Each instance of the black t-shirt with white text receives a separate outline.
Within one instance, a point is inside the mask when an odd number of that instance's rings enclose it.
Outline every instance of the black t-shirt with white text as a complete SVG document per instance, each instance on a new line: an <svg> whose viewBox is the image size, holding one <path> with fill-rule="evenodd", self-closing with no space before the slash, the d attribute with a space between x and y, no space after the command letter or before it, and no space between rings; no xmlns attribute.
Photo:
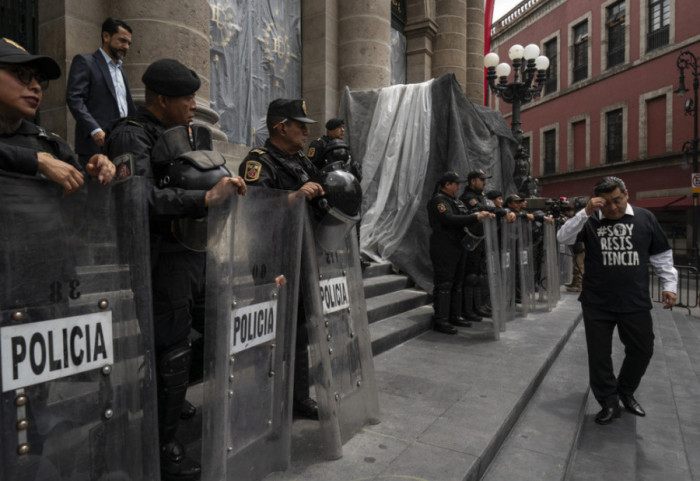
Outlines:
<svg viewBox="0 0 700 481"><path fill-rule="evenodd" d="M671 248L666 237L657 220L651 212L643 208L633 207L634 215L625 215L619 220L599 219L597 213L589 217L576 240L584 242L586 254L582 293L579 298L581 303L612 312L637 312L652 309L649 291L649 257L666 251Z"/></svg>

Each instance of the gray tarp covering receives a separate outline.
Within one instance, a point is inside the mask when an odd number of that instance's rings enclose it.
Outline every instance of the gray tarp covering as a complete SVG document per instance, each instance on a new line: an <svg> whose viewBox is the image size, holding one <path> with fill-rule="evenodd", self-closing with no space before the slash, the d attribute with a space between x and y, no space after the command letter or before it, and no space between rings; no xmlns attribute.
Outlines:
<svg viewBox="0 0 700 481"><path fill-rule="evenodd" d="M471 170L482 169L494 177L488 181L487 189L500 189L505 196L516 192L512 177L514 164L513 153L517 144L500 112L470 103L452 74L419 84L399 85L372 91L344 91L339 115L346 119L347 135L353 154L361 160L363 168L363 217L361 227L361 251L375 260L388 260L412 277L419 286L431 293L433 287L432 268L428 254L428 244L430 232L425 206L430 199L437 181L445 170L455 170L465 176Z"/></svg>
<svg viewBox="0 0 700 481"><path fill-rule="evenodd" d="M261 145L267 137L265 118L269 101L280 97L300 97L301 91L301 0L264 0L252 2L245 0L210 0L211 107L220 115L220 123L230 142L251 145Z"/></svg>

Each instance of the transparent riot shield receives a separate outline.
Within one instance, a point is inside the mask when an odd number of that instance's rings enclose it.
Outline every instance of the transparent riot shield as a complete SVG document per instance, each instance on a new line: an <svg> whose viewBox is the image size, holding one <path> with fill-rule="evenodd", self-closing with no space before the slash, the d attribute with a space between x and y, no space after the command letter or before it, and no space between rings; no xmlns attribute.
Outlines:
<svg viewBox="0 0 700 481"><path fill-rule="evenodd" d="M500 337L500 332L505 331L505 299L503 295L503 287L498 233L497 226L498 219L492 219L486 218L483 221L484 237L484 245L486 260L486 267L491 304L494 337L497 341Z"/></svg>
<svg viewBox="0 0 700 481"><path fill-rule="evenodd" d="M500 244L501 254L501 273L504 308L504 321L514 320L515 315L515 299L517 276L517 255L516 251L517 231L517 223L508 223L504 216L501 220L501 240ZM505 322L502 328L505 329Z"/></svg>
<svg viewBox="0 0 700 481"><path fill-rule="evenodd" d="M207 277L202 440L202 479L206 481L236 480L244 481L259 480L271 472L287 469L290 461L292 410L291 402L296 320L297 316L302 226L305 213L303 195L272 189L249 187L246 197L232 198L223 205L209 208L208 225Z"/></svg>
<svg viewBox="0 0 700 481"><path fill-rule="evenodd" d="M302 259L302 285L311 356L311 370L318 403L322 442L318 449L328 458L338 458L342 456L342 445L366 424L379 422L378 396L377 392L356 231L326 218L318 219L318 213L310 209L305 226Z"/></svg>
<svg viewBox="0 0 700 481"><path fill-rule="evenodd" d="M546 297L547 306L547 310L550 311L555 307L560 298L559 259L559 253L555 230L555 226L552 224L545 223L543 227L543 248L544 252L542 269L543 275L541 284L542 290Z"/></svg>
<svg viewBox="0 0 700 481"><path fill-rule="evenodd" d="M571 246L563 244L559 244L559 264L560 282L563 283L572 281L573 269L573 264L574 256L571 249Z"/></svg>
<svg viewBox="0 0 700 481"><path fill-rule="evenodd" d="M533 261L532 234L532 226L530 221L525 218L521 218L517 220L518 229L517 244L521 309L521 313L523 317L527 316L534 307L535 303L534 269Z"/></svg>
<svg viewBox="0 0 700 481"><path fill-rule="evenodd" d="M0 397L0 479L10 481L71 481L159 479L157 428L146 199L143 178L135 178L107 187L92 183L65 197L57 185L37 177L0 177L0 348L2 393Z"/></svg>

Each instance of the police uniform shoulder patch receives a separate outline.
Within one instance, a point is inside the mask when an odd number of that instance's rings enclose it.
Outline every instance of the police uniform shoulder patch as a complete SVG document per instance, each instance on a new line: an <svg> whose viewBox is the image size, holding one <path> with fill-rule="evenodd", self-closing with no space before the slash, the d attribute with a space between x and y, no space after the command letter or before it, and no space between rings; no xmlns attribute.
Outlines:
<svg viewBox="0 0 700 481"><path fill-rule="evenodd" d="M473 206L477 205L478 201L474 198L473 198L469 200L469 205L473 207Z"/></svg>
<svg viewBox="0 0 700 481"><path fill-rule="evenodd" d="M250 153L259 155L263 155L267 153L265 152L267 151L257 148L250 150Z"/></svg>
<svg viewBox="0 0 700 481"><path fill-rule="evenodd" d="M250 160L246 162L245 169L245 176L244 181L256 181L259 179L262 168L262 164L259 162Z"/></svg>
<svg viewBox="0 0 700 481"><path fill-rule="evenodd" d="M447 209L444 203L443 204L442 202L437 205L437 209L440 213L444 213Z"/></svg>
<svg viewBox="0 0 700 481"><path fill-rule="evenodd" d="M314 148L316 147L312 147L310 148L309 149L307 155L309 158L313 158L315 154L316 149Z"/></svg>

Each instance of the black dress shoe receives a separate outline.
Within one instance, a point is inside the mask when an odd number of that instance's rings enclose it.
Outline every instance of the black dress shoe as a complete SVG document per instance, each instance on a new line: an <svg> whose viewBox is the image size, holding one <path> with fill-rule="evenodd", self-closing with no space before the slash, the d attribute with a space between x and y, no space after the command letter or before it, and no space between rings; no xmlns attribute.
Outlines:
<svg viewBox="0 0 700 481"><path fill-rule="evenodd" d="M200 464L186 457L184 446L176 440L161 446L160 457L161 477L162 481L195 481L199 479L201 474L201 468Z"/></svg>
<svg viewBox="0 0 700 481"><path fill-rule="evenodd" d="M621 410L619 404L605 407L595 416L595 422L602 425L606 425L611 423L614 419L619 418L621 414Z"/></svg>
<svg viewBox="0 0 700 481"><path fill-rule="evenodd" d="M185 399L180 415L180 419L185 420L191 419L196 415L197 409L193 404L186 400Z"/></svg>
<svg viewBox="0 0 700 481"><path fill-rule="evenodd" d="M293 401L293 413L299 417L301 417L314 420L318 420L318 407L317 402L312 399L307 397L306 399Z"/></svg>
<svg viewBox="0 0 700 481"><path fill-rule="evenodd" d="M449 334L453 335L458 333L457 329L449 323L443 320L437 321L439 320L433 320L433 329L438 332Z"/></svg>
<svg viewBox="0 0 700 481"><path fill-rule="evenodd" d="M481 306L474 309L475 314L482 317L491 318L492 316L492 311L486 307L485 306Z"/></svg>
<svg viewBox="0 0 700 481"><path fill-rule="evenodd" d="M632 395L619 394L619 397L622 403L626 410L640 417L644 417L646 414L641 406Z"/></svg>
<svg viewBox="0 0 700 481"><path fill-rule="evenodd" d="M454 318L450 319L449 323L455 326L466 327L471 327L473 323L463 317L459 316Z"/></svg>

